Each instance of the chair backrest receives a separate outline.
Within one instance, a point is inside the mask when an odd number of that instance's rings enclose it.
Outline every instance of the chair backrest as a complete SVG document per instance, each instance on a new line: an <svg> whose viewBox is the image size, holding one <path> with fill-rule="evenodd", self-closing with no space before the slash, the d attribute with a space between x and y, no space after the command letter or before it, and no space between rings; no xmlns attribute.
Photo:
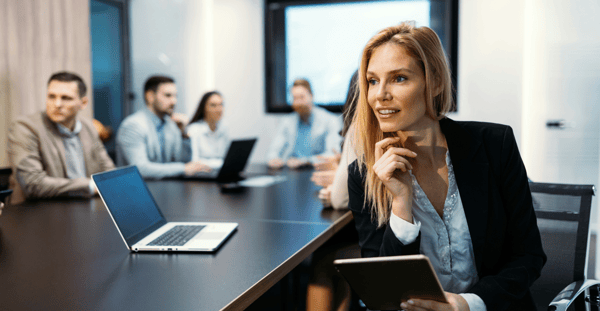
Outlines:
<svg viewBox="0 0 600 311"><path fill-rule="evenodd" d="M12 173L12 169L9 167L7 168L0 168L0 191L5 190L7 190L9 187L9 180Z"/></svg>
<svg viewBox="0 0 600 311"><path fill-rule="evenodd" d="M572 282L578 280L584 280L588 275L588 268L595 268L594 262L588 263L590 244L590 219L594 189L593 185L558 184L529 182L532 194L533 202L541 235L543 247L548 259L540 277L532 286L531 292L539 310L547 310L549 304L552 300L561 290Z"/></svg>

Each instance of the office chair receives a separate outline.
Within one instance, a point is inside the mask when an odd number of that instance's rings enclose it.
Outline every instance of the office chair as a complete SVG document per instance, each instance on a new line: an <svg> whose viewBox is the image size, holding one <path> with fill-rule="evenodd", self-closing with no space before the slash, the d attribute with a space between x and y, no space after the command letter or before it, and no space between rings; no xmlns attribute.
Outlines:
<svg viewBox="0 0 600 311"><path fill-rule="evenodd" d="M588 279L588 260L590 252L590 221L592 197L595 191L593 185L556 184L530 182L530 187L544 250L548 258L540 277L531 287L531 291L538 310L586 310L586 303L593 310L598 311L598 287L600 281L594 280L595 274L595 242L592 246L591 279Z"/></svg>
<svg viewBox="0 0 600 311"><path fill-rule="evenodd" d="M10 184L9 180L12 173L12 169L10 167L6 167L4 168L0 168L0 191L8 190ZM4 195L0 195L0 200L4 203L9 202L9 197L5 198L4 199Z"/></svg>
<svg viewBox="0 0 600 311"><path fill-rule="evenodd" d="M12 173L12 169L10 167L6 167L4 168L0 168L0 191L3 190L7 190L9 187L9 179Z"/></svg>

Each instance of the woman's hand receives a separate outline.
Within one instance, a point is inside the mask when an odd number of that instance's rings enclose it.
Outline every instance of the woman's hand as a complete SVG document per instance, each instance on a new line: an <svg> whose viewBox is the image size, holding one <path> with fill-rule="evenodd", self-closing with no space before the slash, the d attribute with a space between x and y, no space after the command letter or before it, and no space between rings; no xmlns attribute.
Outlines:
<svg viewBox="0 0 600 311"><path fill-rule="evenodd" d="M394 146L401 138L395 137L390 137L382 140L375 144L375 163L373 166L374 172L383 183L387 190L391 192L393 198L392 205L392 212L407 221L412 223L412 182L410 177L409 170L412 170L412 166L407 158L414 158L418 155L408 149Z"/></svg>
<svg viewBox="0 0 600 311"><path fill-rule="evenodd" d="M401 309L408 311L424 311L428 310L445 311L470 311L469 307L465 299L461 295L445 292L446 298L449 303L442 303L435 301L431 300L413 299L409 299L408 301L401 304Z"/></svg>

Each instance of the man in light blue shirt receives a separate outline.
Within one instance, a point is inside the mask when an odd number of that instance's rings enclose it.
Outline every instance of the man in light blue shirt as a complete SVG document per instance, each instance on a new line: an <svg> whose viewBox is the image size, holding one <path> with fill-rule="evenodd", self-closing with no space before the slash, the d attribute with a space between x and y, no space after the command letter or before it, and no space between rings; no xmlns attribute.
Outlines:
<svg viewBox="0 0 600 311"><path fill-rule="evenodd" d="M314 106L312 90L309 82L304 79L296 79L291 90L293 97L292 107L296 113L286 117L279 127L278 132L267 153L268 167L277 169L286 165L291 168L297 168L302 166L311 165L318 162L318 156L330 156L339 151L342 139L339 133L342 127L341 117L335 115L322 108Z"/></svg>
<svg viewBox="0 0 600 311"><path fill-rule="evenodd" d="M199 161L188 162L190 158L189 140L183 138L182 129L185 125L181 118L174 113L174 108L177 102L177 88L172 78L163 76L152 76L146 82L144 88L144 97L147 107L127 117L122 123L117 133L116 139L117 149L117 162L118 166L136 165L144 178L159 179L169 177L191 176L199 172L211 170L208 166ZM173 119L178 119L179 125Z"/></svg>

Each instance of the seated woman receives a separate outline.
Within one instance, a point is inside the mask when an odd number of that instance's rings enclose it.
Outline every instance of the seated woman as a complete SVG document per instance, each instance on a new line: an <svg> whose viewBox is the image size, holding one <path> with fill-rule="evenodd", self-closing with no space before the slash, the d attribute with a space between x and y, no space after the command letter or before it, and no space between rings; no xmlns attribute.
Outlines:
<svg viewBox="0 0 600 311"><path fill-rule="evenodd" d="M198 108L192 119L187 127L187 134L190 138L192 153L192 161L201 161L209 166L213 169L218 169L222 164L223 159L228 149L230 142L227 129L221 120L223 112L223 100L221 95L216 91L205 93L200 101Z"/></svg>
<svg viewBox="0 0 600 311"><path fill-rule="evenodd" d="M427 300L411 299L398 307L408 310L536 310L529 288L539 276L546 259L541 243L525 168L520 156L512 129L508 126L490 123L453 121L445 116L452 104L452 89L449 66L438 36L429 28L403 23L382 30L369 41L363 51L359 73L359 101L354 120L356 160L349 167L349 207L353 213L363 257L402 255L421 253L428 256L445 291L450 305Z"/></svg>

